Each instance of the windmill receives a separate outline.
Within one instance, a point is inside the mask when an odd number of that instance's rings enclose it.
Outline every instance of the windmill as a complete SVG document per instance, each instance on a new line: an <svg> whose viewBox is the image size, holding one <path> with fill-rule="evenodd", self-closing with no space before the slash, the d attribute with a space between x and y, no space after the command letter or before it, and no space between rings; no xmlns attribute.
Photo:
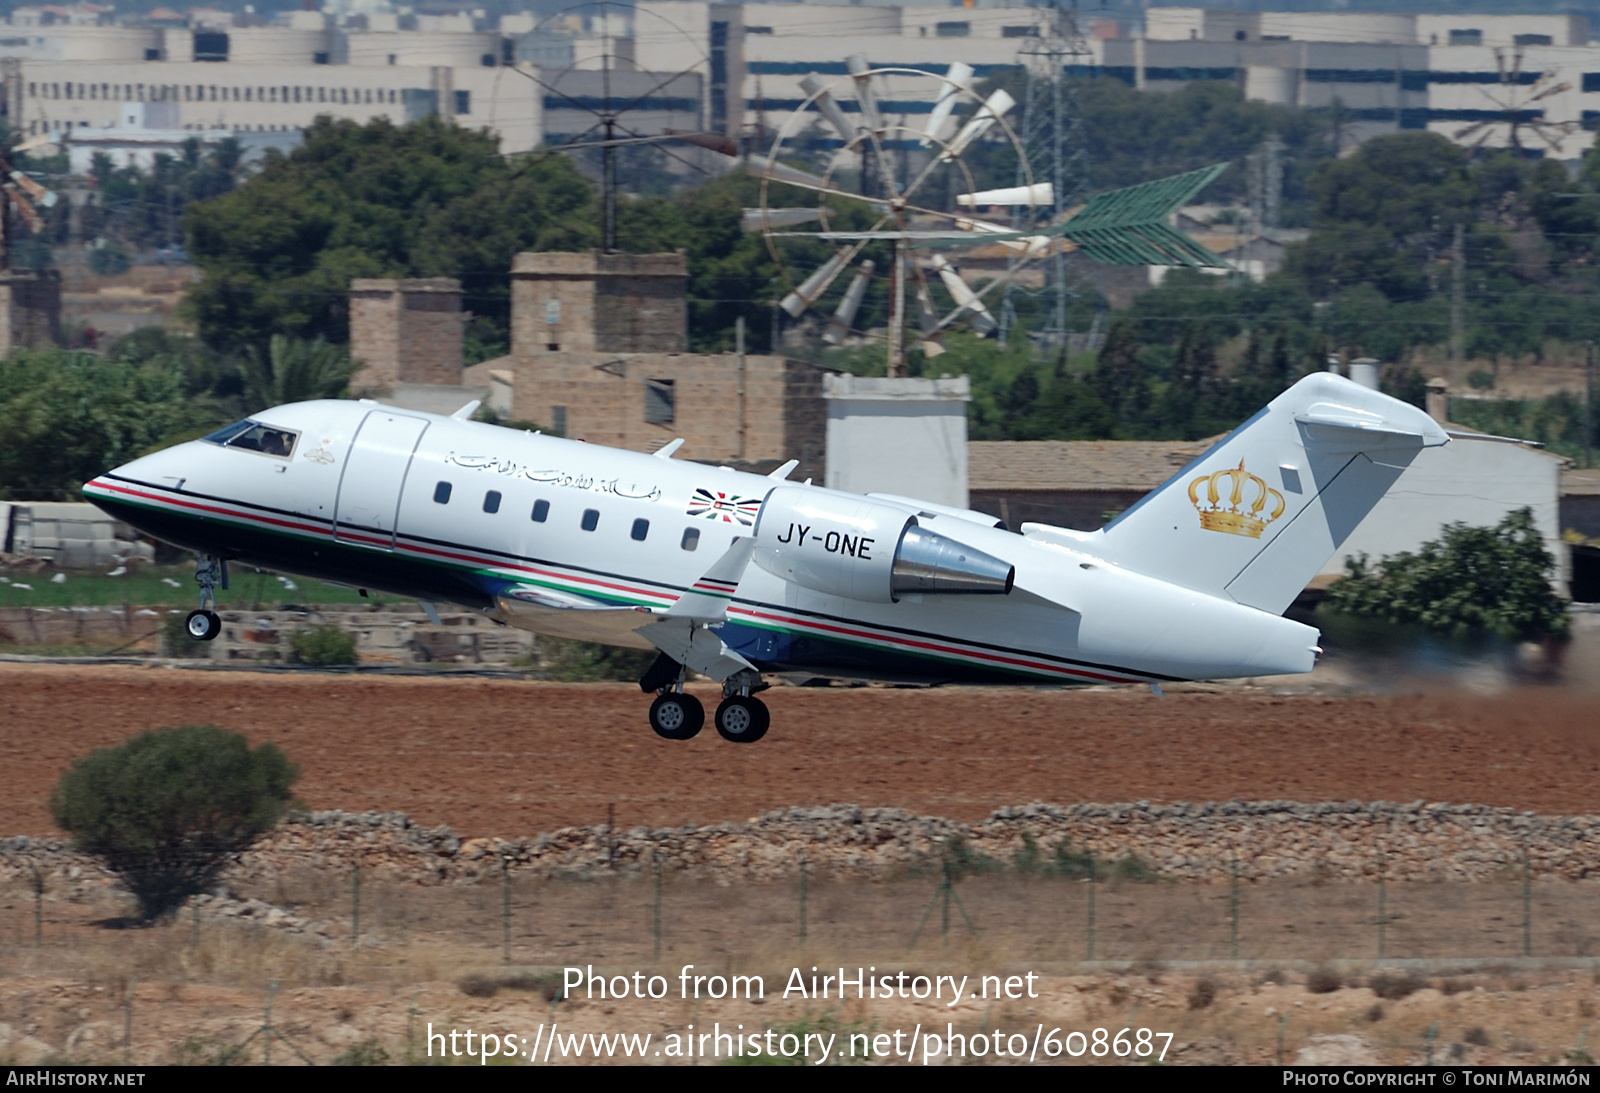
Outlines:
<svg viewBox="0 0 1600 1093"><path fill-rule="evenodd" d="M12 212L16 213L34 234L41 232L45 225L40 210L52 208L57 203L58 195L13 166L12 153L23 152L55 142L56 138L47 134L33 137L8 150L0 148L0 188L4 194L4 200L0 204L0 273L11 273L14 230Z"/></svg>
<svg viewBox="0 0 1600 1093"><path fill-rule="evenodd" d="M825 321L824 340L839 345L847 335L867 336L856 324L873 283L886 279L888 312L884 330L888 376L904 375L908 329L927 357L944 352L942 334L960 325L986 337L1000 328L990 305L1001 290L1046 259L1074 249L1101 263L1228 267L1226 262L1169 226L1169 215L1218 175L1226 164L1101 195L1057 219L1054 181L1035 181L1026 151L1007 118L1016 102L1004 89L982 92L972 81L972 68L957 62L942 74L893 67L873 68L856 55L846 61L847 74L830 84L814 73L800 79L806 98L779 128L769 154L744 156L744 168L761 179L761 207L747 212L746 228L762 231L787 291L778 306L793 319L817 311ZM1007 146L1017 162L1017 186L980 189L971 159L984 141ZM899 101L932 103L924 121L914 125L882 95L889 80ZM779 184L816 194L816 206L775 205ZM819 117L837 140L807 139ZM854 272L836 302L830 290L848 269ZM992 266L991 276L979 283L972 267L981 260ZM834 226L853 217L869 227Z"/></svg>
<svg viewBox="0 0 1600 1093"><path fill-rule="evenodd" d="M1575 123L1545 121L1543 108L1533 106L1572 89L1570 82L1554 82L1552 72L1524 73L1523 52L1515 50L1508 67L1505 49L1497 47L1495 51L1499 78L1492 88L1478 87L1479 92L1493 104L1494 110L1472 112L1488 115L1454 132L1451 139L1459 143L1468 143L1469 151L1475 152L1487 145L1510 148L1519 156L1543 155L1545 148L1524 149L1523 136L1531 135L1552 151L1560 153L1562 139L1576 129Z"/></svg>

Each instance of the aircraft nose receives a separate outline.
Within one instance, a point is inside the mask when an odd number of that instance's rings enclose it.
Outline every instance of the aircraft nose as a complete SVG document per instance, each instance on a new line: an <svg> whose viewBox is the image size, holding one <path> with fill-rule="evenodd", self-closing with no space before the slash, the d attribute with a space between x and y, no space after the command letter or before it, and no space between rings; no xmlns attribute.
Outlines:
<svg viewBox="0 0 1600 1093"><path fill-rule="evenodd" d="M139 457L115 467L85 485L90 486L107 478L124 479L155 485L171 485L184 474L181 468L183 461L178 451L187 445L179 445Z"/></svg>

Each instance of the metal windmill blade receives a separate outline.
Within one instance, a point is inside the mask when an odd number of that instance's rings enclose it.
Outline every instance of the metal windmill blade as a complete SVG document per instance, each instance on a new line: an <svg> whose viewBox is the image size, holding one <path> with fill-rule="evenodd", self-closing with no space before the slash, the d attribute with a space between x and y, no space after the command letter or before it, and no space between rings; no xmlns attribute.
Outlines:
<svg viewBox="0 0 1600 1093"><path fill-rule="evenodd" d="M862 261L822 337L831 345L842 345L852 328L858 311L863 300L874 269L874 263L871 259Z"/></svg>
<svg viewBox="0 0 1600 1093"><path fill-rule="evenodd" d="M923 147L928 147L933 141L941 139L944 130L963 92L970 92L974 71L971 66L961 62L953 62L944 76L944 82L918 142Z"/></svg>

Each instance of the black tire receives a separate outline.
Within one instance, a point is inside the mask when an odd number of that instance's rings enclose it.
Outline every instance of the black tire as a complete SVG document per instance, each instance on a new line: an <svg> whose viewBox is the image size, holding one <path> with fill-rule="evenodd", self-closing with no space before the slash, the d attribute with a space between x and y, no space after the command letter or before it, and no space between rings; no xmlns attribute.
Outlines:
<svg viewBox="0 0 1600 1093"><path fill-rule="evenodd" d="M210 642L220 635L222 627L220 617L210 610L197 610L189 614L185 621L186 631L193 640Z"/></svg>
<svg viewBox="0 0 1600 1093"><path fill-rule="evenodd" d="M692 695L679 692L667 692L658 696L650 706L649 718L652 729L661 737L672 740L687 740L698 734L705 722L705 712L702 703Z"/></svg>
<svg viewBox="0 0 1600 1093"><path fill-rule="evenodd" d="M764 703L754 697L734 696L726 699L719 705L715 715L715 724L718 732L725 740L738 743L752 743L764 737L770 725L770 714Z"/></svg>

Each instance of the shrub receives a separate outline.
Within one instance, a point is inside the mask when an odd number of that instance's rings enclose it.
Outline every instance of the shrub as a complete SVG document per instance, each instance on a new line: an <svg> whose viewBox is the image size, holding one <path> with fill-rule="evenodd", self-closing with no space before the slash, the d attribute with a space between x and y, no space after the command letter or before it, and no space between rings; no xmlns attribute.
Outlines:
<svg viewBox="0 0 1600 1093"><path fill-rule="evenodd" d="M1459 523L1446 525L1441 539L1423 544L1416 553L1402 552L1385 558L1372 570L1366 557L1346 559L1346 576L1329 587L1328 607L1354 615L1382 618L1392 623L1414 622L1443 633L1461 636L1489 633L1508 640L1537 641L1549 637L1566 638L1570 626L1565 603L1551 590L1550 579L1557 567L1532 519L1530 508L1509 513L1495 528L1472 527Z"/></svg>
<svg viewBox="0 0 1600 1093"><path fill-rule="evenodd" d="M1396 974L1380 973L1371 978L1368 985L1378 997L1392 1001L1403 999L1411 994L1428 986L1428 982L1415 974L1410 972Z"/></svg>
<svg viewBox="0 0 1600 1093"><path fill-rule="evenodd" d="M180 612L164 616L161 626L161 641L164 655L176 658L197 659L209 657L210 643L195 640L189 635L186 624L186 613Z"/></svg>
<svg viewBox="0 0 1600 1093"><path fill-rule="evenodd" d="M251 749L244 735L208 725L146 731L114 748L103 749L75 762L55 786L49 806L57 824L72 835L79 850L100 857L137 898L143 922L151 921L180 906L190 896L208 889L229 860L278 822L291 802L290 788L299 771L274 744Z"/></svg>
<svg viewBox="0 0 1600 1093"><path fill-rule="evenodd" d="M130 256L124 251L112 245L91 250L87 262L94 273L104 276L115 276L125 273L131 268L132 262Z"/></svg>
<svg viewBox="0 0 1600 1093"><path fill-rule="evenodd" d="M1327 968L1316 968L1308 974L1306 987L1309 993L1318 994L1334 993L1342 988L1343 982L1337 972Z"/></svg>
<svg viewBox="0 0 1600 1093"><path fill-rule="evenodd" d="M332 1066L387 1066L390 1062L390 1056L379 1040L370 1038L352 1044L332 1059Z"/></svg>
<svg viewBox="0 0 1600 1093"><path fill-rule="evenodd" d="M297 631L290 636L290 663L321 667L353 665L359 660L352 637L336 626L322 625Z"/></svg>
<svg viewBox="0 0 1600 1093"><path fill-rule="evenodd" d="M550 680L569 682L624 681L638 681L656 660L657 653L561 639L541 638L538 644L539 665Z"/></svg>
<svg viewBox="0 0 1600 1093"><path fill-rule="evenodd" d="M1208 977L1203 977L1195 982L1188 998L1188 1007L1191 1011L1207 1008L1213 1003L1217 995L1218 985L1214 980Z"/></svg>

